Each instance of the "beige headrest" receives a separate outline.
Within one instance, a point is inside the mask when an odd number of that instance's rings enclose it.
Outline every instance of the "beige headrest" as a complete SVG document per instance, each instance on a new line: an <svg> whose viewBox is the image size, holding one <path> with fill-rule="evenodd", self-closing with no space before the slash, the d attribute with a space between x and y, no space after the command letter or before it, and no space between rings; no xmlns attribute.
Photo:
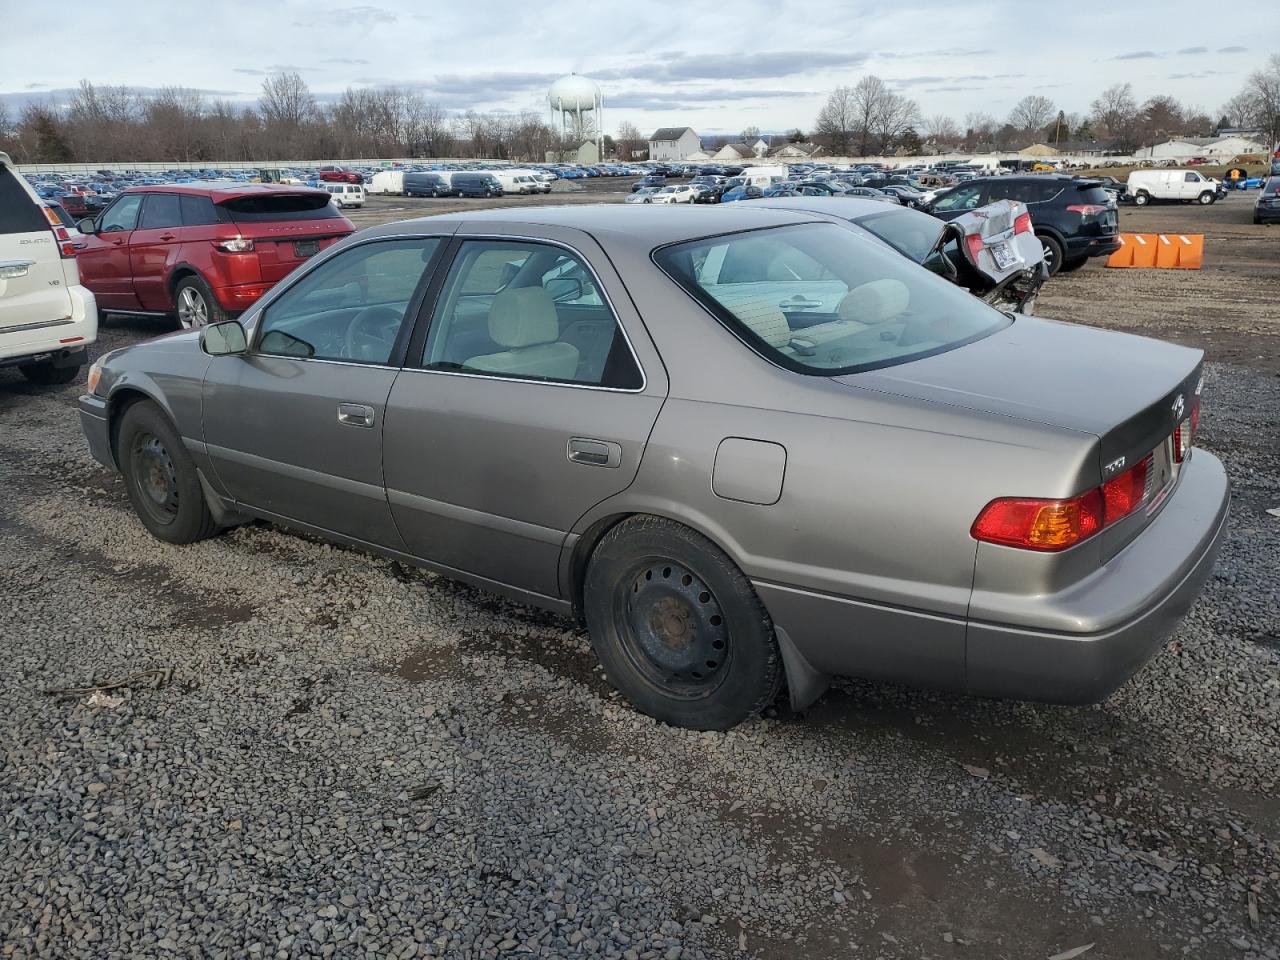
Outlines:
<svg viewBox="0 0 1280 960"><path fill-rule="evenodd" d="M777 304L775 299L757 297L741 297L723 296L722 301L723 305L754 333L771 346L780 348L789 344L792 338L792 330L782 310Z"/></svg>
<svg viewBox="0 0 1280 960"><path fill-rule="evenodd" d="M488 330L490 338L497 344L506 348L517 348L557 341L559 337L559 326L553 298L541 286L505 289L496 295L490 307L488 317Z"/></svg>
<svg viewBox="0 0 1280 960"><path fill-rule="evenodd" d="M841 319L872 325L882 323L901 315L907 308L910 298L910 291L903 282L895 279L882 279L862 284L852 289L842 298L837 311Z"/></svg>

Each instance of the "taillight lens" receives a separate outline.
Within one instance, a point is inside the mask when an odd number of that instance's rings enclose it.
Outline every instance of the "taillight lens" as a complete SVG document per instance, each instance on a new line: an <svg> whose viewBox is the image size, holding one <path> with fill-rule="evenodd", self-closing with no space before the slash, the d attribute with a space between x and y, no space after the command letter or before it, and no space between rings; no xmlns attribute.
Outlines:
<svg viewBox="0 0 1280 960"><path fill-rule="evenodd" d="M981 236L977 234L970 234L965 238L970 258L976 264L979 256L984 248L984 243Z"/></svg>
<svg viewBox="0 0 1280 960"><path fill-rule="evenodd" d="M238 253L253 252L255 245L255 240L238 236L234 238L211 241L214 247L222 252L233 253Z"/></svg>
<svg viewBox="0 0 1280 960"><path fill-rule="evenodd" d="M1148 457L1130 469L1106 482L1101 489L1104 502L1104 526L1109 525L1121 519L1140 507L1145 498L1146 486L1151 459Z"/></svg>
<svg viewBox="0 0 1280 960"><path fill-rule="evenodd" d="M1015 219L1014 226L1014 234L1028 233L1032 231L1032 221L1029 212L1020 215Z"/></svg>
<svg viewBox="0 0 1280 960"><path fill-rule="evenodd" d="M1067 211L1081 214L1083 216L1095 215L1100 214L1107 210L1108 206L1097 204L1071 204L1066 207Z"/></svg>
<svg viewBox="0 0 1280 960"><path fill-rule="evenodd" d="M981 541L1045 552L1062 551L1097 533L1103 527L1104 505L1100 491L1093 490L1069 500L1052 500L1025 498L1004 498L993 501L985 507L971 528L971 536Z"/></svg>

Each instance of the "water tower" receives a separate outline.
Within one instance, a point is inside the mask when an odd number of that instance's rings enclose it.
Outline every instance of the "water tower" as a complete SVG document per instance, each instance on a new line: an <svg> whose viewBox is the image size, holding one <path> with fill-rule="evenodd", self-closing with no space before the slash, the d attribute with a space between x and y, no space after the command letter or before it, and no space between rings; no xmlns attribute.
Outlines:
<svg viewBox="0 0 1280 960"><path fill-rule="evenodd" d="M573 138L579 145L588 140L595 141L599 157L603 159L603 101L600 87L592 79L574 74L570 74L554 82L550 88L548 95L553 130L558 125L562 136Z"/></svg>

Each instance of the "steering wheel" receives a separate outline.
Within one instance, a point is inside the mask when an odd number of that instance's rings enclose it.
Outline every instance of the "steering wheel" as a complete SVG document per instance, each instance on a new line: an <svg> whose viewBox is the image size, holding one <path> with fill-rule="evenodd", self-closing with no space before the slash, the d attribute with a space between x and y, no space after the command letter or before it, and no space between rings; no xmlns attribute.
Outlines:
<svg viewBox="0 0 1280 960"><path fill-rule="evenodd" d="M360 310L350 321L345 334L346 356L352 359L385 362L389 359L403 316L403 311L388 305L374 305Z"/></svg>

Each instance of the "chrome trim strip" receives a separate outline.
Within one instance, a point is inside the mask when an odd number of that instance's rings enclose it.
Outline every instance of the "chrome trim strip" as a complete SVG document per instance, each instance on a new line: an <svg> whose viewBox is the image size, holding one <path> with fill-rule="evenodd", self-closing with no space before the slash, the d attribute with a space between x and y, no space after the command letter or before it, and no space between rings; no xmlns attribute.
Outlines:
<svg viewBox="0 0 1280 960"><path fill-rule="evenodd" d="M75 321L71 319L58 319L60 320L34 322L30 323L11 326L0 327L0 334L4 334L69 325L74 325Z"/></svg>
<svg viewBox="0 0 1280 960"><path fill-rule="evenodd" d="M566 533L542 526L460 506L387 487L386 495L392 506L400 506L439 516L451 520L475 526L485 527L501 533L559 547L565 540Z"/></svg>

